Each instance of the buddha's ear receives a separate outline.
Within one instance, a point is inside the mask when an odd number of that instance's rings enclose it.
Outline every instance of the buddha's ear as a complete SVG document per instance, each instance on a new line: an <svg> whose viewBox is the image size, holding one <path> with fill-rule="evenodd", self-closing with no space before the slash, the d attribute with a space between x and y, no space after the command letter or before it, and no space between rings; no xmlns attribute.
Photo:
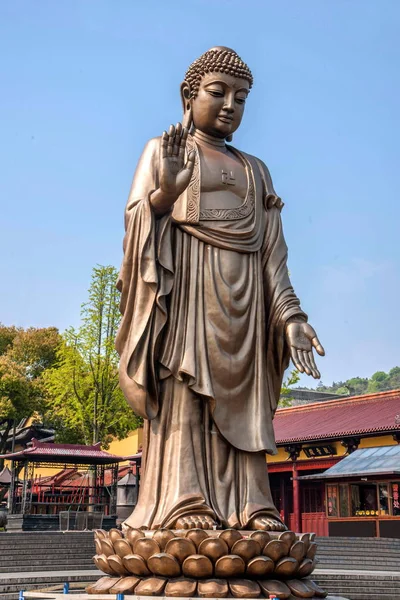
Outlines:
<svg viewBox="0 0 400 600"><path fill-rule="evenodd" d="M191 92L189 83L185 81L181 84L180 89L183 111L183 116L182 123L183 127L186 127L190 131L192 124L192 117L191 96Z"/></svg>

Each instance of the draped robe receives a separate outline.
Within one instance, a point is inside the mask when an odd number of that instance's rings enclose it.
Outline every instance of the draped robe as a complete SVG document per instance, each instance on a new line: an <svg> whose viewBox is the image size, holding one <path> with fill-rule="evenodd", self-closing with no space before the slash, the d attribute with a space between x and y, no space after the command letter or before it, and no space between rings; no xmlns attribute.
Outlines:
<svg viewBox="0 0 400 600"><path fill-rule="evenodd" d="M194 139L190 137L187 144L196 151L195 169L188 189L170 213L156 219L149 197L158 187L159 137L149 141L141 157L134 178L125 214L124 256L118 283L121 294L122 321L116 338L116 347L120 355L120 385L131 407L146 420L141 484L138 505L126 523L133 527L173 527L179 516L208 514L225 526L245 528L256 515L264 515L280 519L271 498L264 452L276 453L272 421L276 408L284 371L290 361L284 331L287 320L295 316L306 320L289 280L287 266L287 248L283 236L280 212L283 203L275 193L267 167L254 157L230 148L243 163L248 179L247 196L239 208L209 209L201 207L201 173L199 152Z"/></svg>

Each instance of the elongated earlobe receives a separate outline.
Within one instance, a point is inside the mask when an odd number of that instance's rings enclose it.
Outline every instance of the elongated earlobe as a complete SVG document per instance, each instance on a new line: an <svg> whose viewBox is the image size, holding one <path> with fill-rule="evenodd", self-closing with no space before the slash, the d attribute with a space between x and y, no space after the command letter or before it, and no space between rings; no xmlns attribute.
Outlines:
<svg viewBox="0 0 400 600"><path fill-rule="evenodd" d="M183 127L186 127L190 132L192 125L192 117L191 96L191 92L189 84L185 80L181 85L181 96L183 111L183 116L182 123Z"/></svg>
<svg viewBox="0 0 400 600"><path fill-rule="evenodd" d="M228 142L232 142L233 138L233 134L230 134L230 135L226 137L226 141Z"/></svg>
<svg viewBox="0 0 400 600"><path fill-rule="evenodd" d="M185 108L183 117L182 122L183 127L187 128L189 132L190 132L192 125L192 111L190 103L187 103L187 105Z"/></svg>

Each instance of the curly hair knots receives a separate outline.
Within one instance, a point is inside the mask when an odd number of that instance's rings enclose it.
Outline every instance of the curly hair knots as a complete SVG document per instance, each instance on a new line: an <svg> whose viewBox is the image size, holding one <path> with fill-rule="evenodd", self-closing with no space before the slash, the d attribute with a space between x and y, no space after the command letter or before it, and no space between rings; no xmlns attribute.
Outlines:
<svg viewBox="0 0 400 600"><path fill-rule="evenodd" d="M191 92L191 97L196 98L202 77L207 73L218 72L229 74L235 77L244 79L248 81L250 89L253 84L253 76L248 66L239 56L234 50L224 47L216 47L207 51L191 64L186 73L185 77L185 81L189 84Z"/></svg>

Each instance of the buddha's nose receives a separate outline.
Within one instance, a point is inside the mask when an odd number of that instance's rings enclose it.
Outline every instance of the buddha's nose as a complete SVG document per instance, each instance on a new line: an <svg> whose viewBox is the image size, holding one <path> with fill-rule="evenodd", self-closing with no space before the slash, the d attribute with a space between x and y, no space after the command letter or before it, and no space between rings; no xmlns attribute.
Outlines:
<svg viewBox="0 0 400 600"><path fill-rule="evenodd" d="M230 95L226 97L225 96L225 101L224 103L223 110L229 113L233 113L234 111L234 97Z"/></svg>

